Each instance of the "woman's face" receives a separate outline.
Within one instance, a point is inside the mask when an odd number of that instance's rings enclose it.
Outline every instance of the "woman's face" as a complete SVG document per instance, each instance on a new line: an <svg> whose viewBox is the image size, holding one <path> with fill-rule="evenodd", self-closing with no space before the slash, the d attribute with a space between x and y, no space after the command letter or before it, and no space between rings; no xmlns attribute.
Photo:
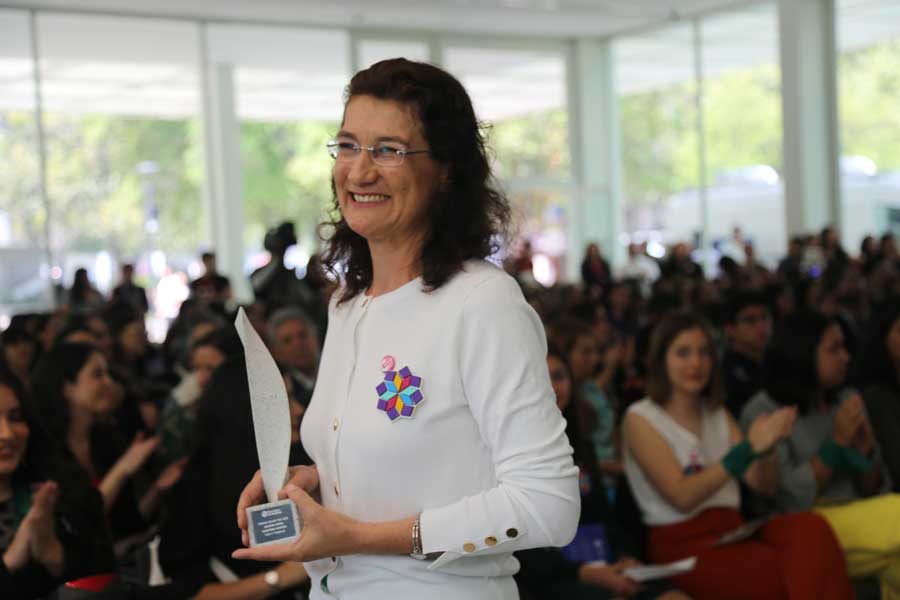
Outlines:
<svg viewBox="0 0 900 600"><path fill-rule="evenodd" d="M145 327L143 321L137 320L130 323L124 327L119 336L120 343L123 350L129 357L140 357L145 353L147 345L147 340Z"/></svg>
<svg viewBox="0 0 900 600"><path fill-rule="evenodd" d="M192 329L188 337L188 343L192 344L216 330L217 328L216 324L209 322L200 322Z"/></svg>
<svg viewBox="0 0 900 600"><path fill-rule="evenodd" d="M599 353L595 339L588 334L578 336L569 356L569 361L572 371L572 375L573 379L580 382L591 376L598 363L599 357Z"/></svg>
<svg viewBox="0 0 900 600"><path fill-rule="evenodd" d="M606 346L610 342L612 335L612 329L606 308L600 305L596 310L596 319L592 328L592 332L599 345Z"/></svg>
<svg viewBox="0 0 900 600"><path fill-rule="evenodd" d="M287 376L283 376L284 381L289 401L289 410L291 422L291 445L296 445L300 440L300 426L305 410L304 406L296 399L294 392L293 380Z"/></svg>
<svg viewBox="0 0 900 600"><path fill-rule="evenodd" d="M850 357L844 345L844 338L841 328L835 323L826 328L816 349L816 357L817 371L821 387L825 389L833 389L842 384L846 378Z"/></svg>
<svg viewBox="0 0 900 600"><path fill-rule="evenodd" d="M106 413L114 408L116 403L115 392L115 385L108 372L106 360L100 352L93 352L78 373L75 382L64 384L63 393L72 408L88 412L93 414Z"/></svg>
<svg viewBox="0 0 900 600"><path fill-rule="evenodd" d="M212 374L218 366L224 362L226 357L220 350L213 346L200 346L194 350L192 357L192 368L197 382L201 390L205 388Z"/></svg>
<svg viewBox="0 0 900 600"><path fill-rule="evenodd" d="M567 368L563 361L556 356L548 355L547 362L551 384L556 398L556 403L561 412L571 403L572 388L572 380Z"/></svg>
<svg viewBox="0 0 900 600"><path fill-rule="evenodd" d="M713 365L712 348L706 335L702 329L695 328L683 331L675 337L666 351L665 357L666 371L674 393L694 396L701 394L709 381Z"/></svg>
<svg viewBox="0 0 900 600"><path fill-rule="evenodd" d="M13 344L7 344L3 346L4 357L7 365L13 373L26 373L28 372L36 350L34 343L26 339L21 339Z"/></svg>
<svg viewBox="0 0 900 600"><path fill-rule="evenodd" d="M64 324L63 319L60 315L54 314L49 318L41 332L39 338L43 349L47 350L52 347L54 340Z"/></svg>
<svg viewBox="0 0 900 600"><path fill-rule="evenodd" d="M112 350L113 342L109 329L105 321L99 317L92 317L87 322L88 326L94 334L96 339L95 343L105 355L109 356Z"/></svg>
<svg viewBox="0 0 900 600"><path fill-rule="evenodd" d="M887 352L895 369L900 369L900 318L897 318L888 331L885 337L885 344Z"/></svg>
<svg viewBox="0 0 900 600"><path fill-rule="evenodd" d="M446 178L442 169L429 154L407 155L398 166L383 166L375 163L370 153L364 150L348 161L335 160L333 175L338 203L342 214L350 228L370 243L406 243L410 240L421 240L426 233L428 205ZM412 151L429 149L424 137L421 125L412 108L394 101L377 99L371 96L362 95L353 97L346 106L342 127L336 141L370 147L387 147Z"/></svg>
<svg viewBox="0 0 900 600"><path fill-rule="evenodd" d="M0 383L0 478L6 478L11 477L18 467L26 451L30 430L24 419L19 401L12 389Z"/></svg>

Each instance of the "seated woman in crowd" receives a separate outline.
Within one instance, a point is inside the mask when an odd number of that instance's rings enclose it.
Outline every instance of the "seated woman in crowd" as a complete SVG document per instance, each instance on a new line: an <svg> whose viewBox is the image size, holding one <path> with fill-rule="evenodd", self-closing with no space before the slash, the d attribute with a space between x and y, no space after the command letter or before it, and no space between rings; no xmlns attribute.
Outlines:
<svg viewBox="0 0 900 600"><path fill-rule="evenodd" d="M143 315L135 311L129 306L119 304L111 306L105 311L104 316L109 328L112 339L112 352L109 358L115 369L125 374L130 381L145 381L151 378L162 376L165 370L165 363L148 341Z"/></svg>
<svg viewBox="0 0 900 600"><path fill-rule="evenodd" d="M865 407L891 486L892 492L900 492L900 300L894 300L879 307L876 311L867 341L860 379Z"/></svg>
<svg viewBox="0 0 900 600"><path fill-rule="evenodd" d="M8 327L0 336L0 368L5 367L11 374L15 375L28 390L31 384L31 372L37 355L38 347L37 341L22 327Z"/></svg>
<svg viewBox="0 0 900 600"><path fill-rule="evenodd" d="M166 576L173 581L164 589L161 597L194 598L198 600L234 599L253 600L272 597L293 598L291 593L308 580L302 562L271 563L233 560L231 552L242 547L241 532L235 525L235 507L243 487L259 468L251 409L245 360L242 353L225 362L213 375L199 400L195 444L183 477L173 489L167 503L168 508L161 527L160 563ZM303 410L288 386L292 431L290 464L310 464L301 446L299 428ZM211 568L211 557L215 559L216 567ZM290 386L290 378L286 377L286 385Z"/></svg>
<svg viewBox="0 0 900 600"><path fill-rule="evenodd" d="M114 541L119 541L144 531L159 504L162 493L180 476L180 464L167 468L139 499L131 481L154 451L159 442L157 438L145 438L140 433L129 446L115 427L102 419L114 408L115 390L103 355L94 345L65 343L54 347L41 358L34 375L34 395L39 413L59 451L65 456L72 458L84 469L93 485L100 491Z"/></svg>
<svg viewBox="0 0 900 600"><path fill-rule="evenodd" d="M625 468L629 483L648 529L648 552L651 562L664 563L696 555L697 561L694 571L673 578L674 584L696 599L719 599L726 588L731 600L785 598L789 600L816 599L848 599L853 597L842 552L825 520L812 513L774 517L761 527L754 538L727 544L718 544L723 535L742 525L738 479L742 479L750 488L763 493L773 493L778 480L777 463L771 451L778 441L790 435L796 409L785 408L754 419L745 438L724 406L724 386L709 325L701 316L679 312L666 316L655 329L648 358L648 398L632 405L624 418Z"/></svg>
<svg viewBox="0 0 900 600"><path fill-rule="evenodd" d="M14 376L0 371L0 557L0 596L6 600L14 600L44 596L64 582L89 575L112 572L114 564L111 546L103 525L101 498L76 466L54 459L54 453L43 429L31 410L24 388Z"/></svg>
<svg viewBox="0 0 900 600"><path fill-rule="evenodd" d="M229 358L240 351L240 341L232 326L215 330L194 341L188 353L188 361L191 370L173 390L163 409L160 426L161 450L167 459L173 460L187 456L192 448L192 439L197 413L197 401L206 387L213 372Z"/></svg>
<svg viewBox="0 0 900 600"><path fill-rule="evenodd" d="M616 425L616 408L607 393L618 365L618 348L605 356L602 368L598 371L601 358L596 338L587 324L579 320L568 318L561 318L550 327L550 338L564 354L571 369L573 384L579 395L587 401L589 407L586 425L603 476L608 487L614 487L614 478L622 473Z"/></svg>
<svg viewBox="0 0 900 600"><path fill-rule="evenodd" d="M581 509L579 526L583 528L601 526L604 536L603 544L611 556L606 556L608 564L602 564L570 555L557 548L542 548L516 552L522 568L516 578L524 588L541 599L554 600L558 598L603 600L607 598L622 597L645 599L682 600L688 597L672 590L665 582L654 582L644 587L622 574L628 567L637 565L635 544L617 522L604 492L596 459L593 449L583 430L583 403L574 388L569 366L561 352L551 348L546 359L557 404L566 420L568 438L574 449L574 460L580 471Z"/></svg>
<svg viewBox="0 0 900 600"><path fill-rule="evenodd" d="M767 388L753 398L742 411L741 424L746 427L761 415L773 413L781 407L796 407L798 415L792 434L779 443L775 455L779 465L775 506L782 511L815 510L829 522L845 553L850 575L854 577L877 575L881 579L883 599L900 598L900 497L889 494L861 500L886 490L880 459L862 398L857 393L842 390L849 362L841 328L835 320L811 311L802 311L786 318L776 331L767 355Z"/></svg>

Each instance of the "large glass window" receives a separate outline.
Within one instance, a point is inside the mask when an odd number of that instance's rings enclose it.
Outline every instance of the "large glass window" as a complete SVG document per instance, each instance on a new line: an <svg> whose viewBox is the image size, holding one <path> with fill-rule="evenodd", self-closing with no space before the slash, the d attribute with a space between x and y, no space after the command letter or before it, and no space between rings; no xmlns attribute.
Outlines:
<svg viewBox="0 0 900 600"><path fill-rule="evenodd" d="M701 233L699 144L696 76L694 66L694 31L689 23L618 40L614 46L615 82L618 100L622 141L624 228L632 240L655 242L697 242Z"/></svg>
<svg viewBox="0 0 900 600"><path fill-rule="evenodd" d="M268 262L268 255L263 248L265 231L285 221L293 221L299 242L286 258L290 266L305 268L307 257L318 248L316 227L330 208L332 199L330 180L332 162L326 151L327 141L337 132L342 112L342 95L350 76L348 36L343 32L320 30L288 30L257 27L218 26L210 29L210 52L215 63L233 65L236 105L240 124L244 193L246 267L248 271Z"/></svg>
<svg viewBox="0 0 900 600"><path fill-rule="evenodd" d="M70 285L76 268L86 268L95 286L104 293L117 283L119 263L136 262L136 280L147 287L161 324L150 331L164 330L164 315L173 313L182 297L168 284L156 287L161 279L174 275L183 285L186 266L208 242L203 232L201 192L202 170L197 53L198 41L195 25L154 20L39 14L38 29L47 149L48 194L51 216L50 245L56 268L61 268L64 285Z"/></svg>
<svg viewBox="0 0 900 600"><path fill-rule="evenodd" d="M360 69L365 68L381 60L401 57L409 60L429 62L429 50L426 43L410 40L365 39L358 42L358 64Z"/></svg>
<svg viewBox="0 0 900 600"><path fill-rule="evenodd" d="M757 258L774 265L786 251L786 235L782 177L782 125L777 12L774 5L765 4L728 12L702 20L702 85L703 119L708 214L706 239L724 253L740 261L745 255L733 238L733 228L740 227L744 240L753 242Z"/></svg>
<svg viewBox="0 0 900 600"><path fill-rule="evenodd" d="M734 227L741 227L744 240L754 242L758 258L774 261L785 252L785 229L781 172L782 137L777 15L774 5L764 4L710 16L691 24L678 25L619 40L614 44L616 80L623 141L625 230L637 241L703 243L743 261L743 250L733 237ZM694 51L700 48L699 62Z"/></svg>
<svg viewBox="0 0 900 600"><path fill-rule="evenodd" d="M0 11L0 328L4 327L8 315L23 311L47 309L52 304L46 257L46 214L40 184L35 106L34 71L29 13L16 11Z"/></svg>
<svg viewBox="0 0 900 600"><path fill-rule="evenodd" d="M494 160L493 170L509 192L516 215L519 237L530 242L535 254L535 277L543 283L552 283L562 276L567 248L565 235L570 192L571 166L566 95L566 61L562 51L463 47L451 46L444 50L445 66L463 83L473 100L477 117L488 125L488 144Z"/></svg>
<svg viewBox="0 0 900 600"><path fill-rule="evenodd" d="M900 0L838 0L837 5L837 26L839 43L838 74L843 216L843 240L846 248L856 250L865 234L877 235L887 231L900 235L900 146L896 143L900 136L900 71L897 67L900 62Z"/></svg>

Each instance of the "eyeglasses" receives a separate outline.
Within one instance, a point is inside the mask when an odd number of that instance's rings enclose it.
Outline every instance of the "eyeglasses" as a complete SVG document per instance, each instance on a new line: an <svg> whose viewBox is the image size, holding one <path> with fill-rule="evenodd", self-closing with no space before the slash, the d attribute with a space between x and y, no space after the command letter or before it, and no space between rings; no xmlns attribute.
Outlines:
<svg viewBox="0 0 900 600"><path fill-rule="evenodd" d="M345 162L355 160L363 150L369 151L374 163L382 166L395 167L401 165L407 155L430 153L430 150L409 150L385 144L377 146L362 146L349 142L341 142L334 140L326 145L329 153L336 161Z"/></svg>

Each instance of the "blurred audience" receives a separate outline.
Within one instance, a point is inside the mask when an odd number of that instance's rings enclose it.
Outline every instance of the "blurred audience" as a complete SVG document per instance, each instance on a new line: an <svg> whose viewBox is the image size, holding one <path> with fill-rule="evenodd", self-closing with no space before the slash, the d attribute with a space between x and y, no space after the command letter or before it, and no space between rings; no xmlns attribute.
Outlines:
<svg viewBox="0 0 900 600"><path fill-rule="evenodd" d="M887 599L900 595L891 576L897 568L894 530L900 475L900 264L893 234L867 238L852 257L832 227L792 238L786 257L771 269L756 257L749 232L737 231L705 265L718 268L707 276L687 243L675 243L659 261L648 254L646 244L631 244L624 264L614 271L595 243L586 248L580 283L544 286L535 281L530 246L522 243L505 264L546 326L549 343L548 370L581 476L582 511L579 535L570 547L521 552L518 581L525 598L714 598L724 584L715 570L721 567L737 597L850 598L846 576L875 578ZM28 598L46 595L62 583L97 574L113 598L227 598L306 597L303 565L237 563L229 555L242 544L233 518L237 495L257 467L243 354L234 330L229 281L216 272L215 256L206 255L206 272L176 312L160 346L149 342L145 328L146 296L133 280L133 268L123 264L120 285L105 300L82 272L60 311L14 316L0 339L0 598ZM244 308L282 370L295 435L314 386L333 283L313 255L301 280L283 261L296 237L285 223L266 235L272 261L251 277L257 298ZM691 555L701 557L693 573L641 585L624 572L642 561L663 562ZM715 540L745 523L743 514L768 516L789 512L749 528L747 541L714 547ZM602 545L604 565L574 548ZM308 460L294 439L292 465ZM265 582L267 571L278 573L280 593ZM154 561L154 535L159 533L159 563Z"/></svg>

